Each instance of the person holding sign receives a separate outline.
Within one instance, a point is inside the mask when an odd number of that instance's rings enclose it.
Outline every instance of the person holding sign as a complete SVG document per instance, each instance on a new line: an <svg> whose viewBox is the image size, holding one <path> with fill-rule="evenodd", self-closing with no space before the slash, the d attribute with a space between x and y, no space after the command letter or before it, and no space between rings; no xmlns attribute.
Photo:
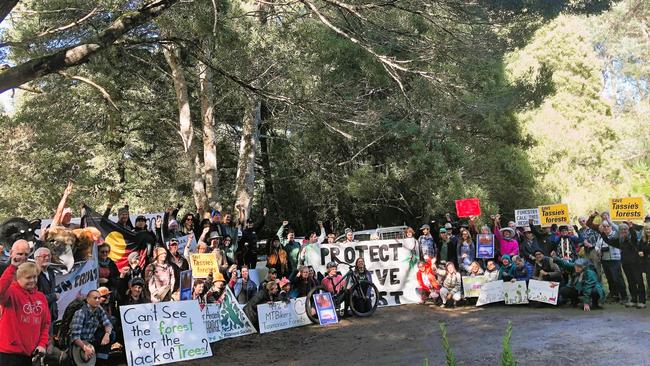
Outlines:
<svg viewBox="0 0 650 366"><path fill-rule="evenodd" d="M561 268L567 270L570 274L569 280L566 286L560 288L559 292L561 301L558 303L563 303L570 299L572 305L575 306L581 301L584 311L589 311L593 308L599 308L600 302L604 301L605 295L601 284L598 282L596 273L590 266L588 260L580 258L573 262L556 258L555 261Z"/></svg>
<svg viewBox="0 0 650 366"><path fill-rule="evenodd" d="M506 255L506 254L510 256L519 254L519 244L515 238L516 233L514 229L510 227L501 228L500 219L500 215L496 215L492 216L494 225L493 232L495 236L496 241L499 245L498 249L501 255Z"/></svg>
<svg viewBox="0 0 650 366"><path fill-rule="evenodd" d="M560 282L562 279L562 273L560 269L557 264L553 263L552 259L545 256L542 250L539 249L534 252L535 260L535 265L533 275L533 279L541 281L549 281Z"/></svg>
<svg viewBox="0 0 650 366"><path fill-rule="evenodd" d="M642 272L642 259L643 253L638 242L636 231L630 229L627 224L623 223L619 225L619 232L612 235L607 235L604 230L601 234L602 239L609 245L621 249L621 260L625 276L627 280L630 297L629 301L624 305L628 307L646 308L646 295Z"/></svg>
<svg viewBox="0 0 650 366"><path fill-rule="evenodd" d="M2 317L0 317L0 365L25 366L32 366L32 353L45 354L51 320L45 295L37 290L37 278L39 270L36 264L26 262L26 256L20 256L12 252L9 265L0 278L0 304L2 308Z"/></svg>

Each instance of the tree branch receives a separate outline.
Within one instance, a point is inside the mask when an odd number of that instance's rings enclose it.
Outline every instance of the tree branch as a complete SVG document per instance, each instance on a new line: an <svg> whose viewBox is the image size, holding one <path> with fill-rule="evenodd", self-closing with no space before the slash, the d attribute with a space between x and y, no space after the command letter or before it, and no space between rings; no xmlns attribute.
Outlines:
<svg viewBox="0 0 650 366"><path fill-rule="evenodd" d="M110 95L106 90L106 89L101 86L97 84L91 80L84 77L71 75L66 73L62 71L59 71L58 74L65 77L69 79L76 80L80 81L98 90L106 101L118 111L121 111L113 101Z"/></svg>
<svg viewBox="0 0 650 366"><path fill-rule="evenodd" d="M73 22L61 27L53 28L48 29L38 34L37 37L41 37L58 32L71 28L80 24L91 17L96 14L99 7L94 7L88 14L81 18Z"/></svg>
<svg viewBox="0 0 650 366"><path fill-rule="evenodd" d="M180 0L154 0L144 5L136 11L127 13L119 17L96 37L92 41L67 48L52 54L37 58L7 69L0 74L0 93L30 81L86 62L90 56L113 45L122 36L133 29L148 22L159 15Z"/></svg>
<svg viewBox="0 0 650 366"><path fill-rule="evenodd" d="M7 17L14 7L18 4L19 0L4 0L0 1L0 22L1 22Z"/></svg>

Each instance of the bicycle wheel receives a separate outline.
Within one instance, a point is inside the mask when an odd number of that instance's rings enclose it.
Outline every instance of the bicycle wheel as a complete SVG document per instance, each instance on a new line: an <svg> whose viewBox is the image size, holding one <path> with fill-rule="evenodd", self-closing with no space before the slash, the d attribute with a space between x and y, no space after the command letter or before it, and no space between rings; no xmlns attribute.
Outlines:
<svg viewBox="0 0 650 366"><path fill-rule="evenodd" d="M314 323L319 324L319 320L314 301L314 294L318 294L327 292L325 287L320 285L311 289L308 294L305 303L305 307L306 313L309 319Z"/></svg>
<svg viewBox="0 0 650 366"><path fill-rule="evenodd" d="M375 311L378 305L379 295L379 291L375 285L366 281L361 281L353 286L350 290L350 308L355 315L361 317L367 317L372 315Z"/></svg>

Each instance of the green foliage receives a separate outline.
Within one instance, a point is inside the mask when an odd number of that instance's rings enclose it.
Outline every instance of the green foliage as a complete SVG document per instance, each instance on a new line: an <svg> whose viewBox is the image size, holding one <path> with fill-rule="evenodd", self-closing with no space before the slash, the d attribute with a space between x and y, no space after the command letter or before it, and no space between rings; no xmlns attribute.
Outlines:
<svg viewBox="0 0 650 366"><path fill-rule="evenodd" d="M502 343L501 366L517 366L517 362L512 352L510 343L512 334L512 322L508 321L505 334Z"/></svg>
<svg viewBox="0 0 650 366"><path fill-rule="evenodd" d="M447 329L445 323L440 323L439 325L441 332L441 340L444 352L445 352L445 364L448 366L456 366L457 364L456 359L447 337Z"/></svg>

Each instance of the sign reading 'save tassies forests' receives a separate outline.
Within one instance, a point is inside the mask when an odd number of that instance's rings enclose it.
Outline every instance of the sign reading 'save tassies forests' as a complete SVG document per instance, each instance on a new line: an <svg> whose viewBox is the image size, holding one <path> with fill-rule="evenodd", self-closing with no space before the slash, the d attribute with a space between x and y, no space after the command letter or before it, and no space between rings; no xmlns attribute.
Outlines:
<svg viewBox="0 0 650 366"><path fill-rule="evenodd" d="M615 221L620 220L620 221L635 220L642 220L644 216L643 211L643 199L639 197L633 198L624 198L610 199L610 203L609 207L611 219Z"/></svg>
<svg viewBox="0 0 650 366"><path fill-rule="evenodd" d="M555 204L553 205L539 206L539 216L542 227L548 227L554 225L569 225L570 221L568 205L566 204Z"/></svg>

